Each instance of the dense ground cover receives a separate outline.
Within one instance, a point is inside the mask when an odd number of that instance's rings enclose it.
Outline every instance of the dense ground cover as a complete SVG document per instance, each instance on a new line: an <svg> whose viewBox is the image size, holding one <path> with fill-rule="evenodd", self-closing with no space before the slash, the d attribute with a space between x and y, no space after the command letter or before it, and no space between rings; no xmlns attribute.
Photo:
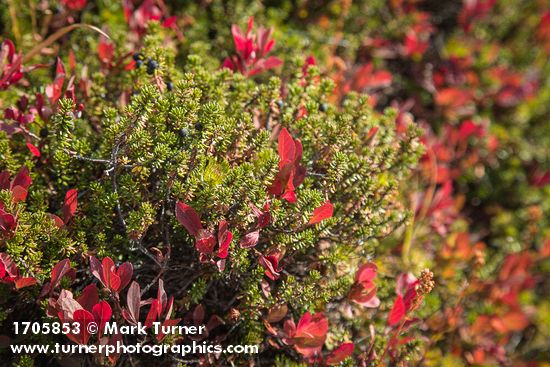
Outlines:
<svg viewBox="0 0 550 367"><path fill-rule="evenodd" d="M0 103L0 349L7 363L22 366L75 363L97 365L170 365L547 366L550 362L549 233L550 189L550 2L545 0L387 1L139 1L75 0L18 2L7 0L1 4ZM107 320L129 325L153 323L207 325L200 342L260 345L259 355L219 354L185 356L15 356L8 351L9 343L179 344L193 341L186 335L93 335L83 332L62 336L14 336L13 321L54 321L102 324Z"/></svg>

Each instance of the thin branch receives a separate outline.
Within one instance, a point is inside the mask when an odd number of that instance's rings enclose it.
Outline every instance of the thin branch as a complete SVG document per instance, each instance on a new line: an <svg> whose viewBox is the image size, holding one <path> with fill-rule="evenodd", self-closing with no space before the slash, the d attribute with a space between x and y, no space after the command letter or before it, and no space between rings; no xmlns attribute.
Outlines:
<svg viewBox="0 0 550 367"><path fill-rule="evenodd" d="M117 157L121 142L119 141L113 148L111 155L111 162L112 174L111 178L112 184L112 188L116 198L115 209L117 213L120 222L126 234L127 232L127 226L121 210L121 207L118 193L117 174L116 170L117 166Z"/></svg>
<svg viewBox="0 0 550 367"><path fill-rule="evenodd" d="M141 290L141 292L140 294L142 298L146 292L155 284L157 283L160 278L163 274L164 273L164 269L161 269L155 278Z"/></svg>
<svg viewBox="0 0 550 367"><path fill-rule="evenodd" d="M78 160L90 162L107 164L111 164L112 162L109 160L105 159L93 158L89 157L85 157L80 155L75 152L67 151L66 149L66 151L71 157L76 159Z"/></svg>

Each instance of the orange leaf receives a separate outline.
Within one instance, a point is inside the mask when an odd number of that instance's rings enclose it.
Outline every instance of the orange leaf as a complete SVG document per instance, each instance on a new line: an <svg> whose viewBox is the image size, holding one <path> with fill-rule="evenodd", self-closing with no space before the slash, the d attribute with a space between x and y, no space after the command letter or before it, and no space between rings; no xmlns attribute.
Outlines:
<svg viewBox="0 0 550 367"><path fill-rule="evenodd" d="M309 224L316 224L324 220L332 217L333 215L333 205L327 200L324 204L314 210L311 218L308 223Z"/></svg>

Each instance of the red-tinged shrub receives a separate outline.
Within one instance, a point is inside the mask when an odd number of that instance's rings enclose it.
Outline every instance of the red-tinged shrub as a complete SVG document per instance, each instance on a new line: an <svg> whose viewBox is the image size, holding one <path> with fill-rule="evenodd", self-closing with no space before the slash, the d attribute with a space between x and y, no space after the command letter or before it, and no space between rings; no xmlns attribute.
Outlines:
<svg viewBox="0 0 550 367"><path fill-rule="evenodd" d="M337 365L352 355L354 350L354 343L343 343L337 347L325 356L321 352L323 346L325 342L329 328L328 321L323 313L317 313L312 315L307 311L300 319L297 326L291 318L285 321L282 334L284 343L291 346L312 364L327 366Z"/></svg>
<svg viewBox="0 0 550 367"><path fill-rule="evenodd" d="M250 16L246 33L242 33L238 25L233 24L231 30L235 47L235 55L226 58L223 63L223 67L239 72L247 76L252 76L266 70L272 69L282 65L282 61L277 56L267 56L275 45L275 40L271 38L273 28L267 29L260 26L256 34L253 32L254 20Z"/></svg>
<svg viewBox="0 0 550 367"><path fill-rule="evenodd" d="M21 63L21 55L17 54L14 43L9 39L4 39L1 45L0 58L0 90L5 90L11 85L16 83L22 79L24 75Z"/></svg>
<svg viewBox="0 0 550 367"><path fill-rule="evenodd" d="M169 16L164 10L166 6L161 6L152 0L146 0L140 3L132 0L123 0L123 7L124 15L130 29L139 36L143 36L146 30L148 21L162 21L162 26L168 28L174 27L176 19L176 16Z"/></svg>
<svg viewBox="0 0 550 367"><path fill-rule="evenodd" d="M216 239L212 233L208 230L203 228L202 224L198 215L194 209L180 201L176 205L176 217L178 220L196 240L195 246L200 255L200 262L207 262L211 261L217 265L221 272L225 267L225 260L228 256L229 246L233 237L232 233L228 229L228 224L226 220L220 221L218 225L217 238L218 249L215 255L221 260L215 261L212 257L216 243Z"/></svg>
<svg viewBox="0 0 550 367"><path fill-rule="evenodd" d="M172 315L174 299L173 295L169 299L165 291L162 280L159 280L158 287L158 293L157 298L153 299L151 305L149 312L146 317L144 325L149 328L154 322L159 322L162 327L177 325L181 319L171 319ZM156 335L158 341L162 340L166 336L161 332Z"/></svg>
<svg viewBox="0 0 550 367"><path fill-rule="evenodd" d="M287 343L293 346L296 350L307 358L312 358L317 356L320 352L325 341L328 331L328 321L322 312L312 315L307 311L300 319L297 326L292 319L285 322L284 329L287 336Z"/></svg>
<svg viewBox="0 0 550 367"><path fill-rule="evenodd" d="M124 290L131 280L133 272L133 266L130 262L125 262L117 268L110 257L105 257L101 262L93 256L89 257L90 263L90 268L92 273L101 283L106 288L115 293L119 293L120 291Z"/></svg>
<svg viewBox="0 0 550 367"><path fill-rule="evenodd" d="M97 332L99 338L103 333L106 322L110 321L112 314L112 310L110 305L105 301L101 301L90 308L91 304L82 304L82 299L75 300L71 292L66 290L62 290L56 303L56 307L60 321L64 323L70 323L72 326L75 323L79 325L78 329L67 334L68 338L78 344L87 344L94 332L90 331L90 324L95 323L98 327Z"/></svg>
<svg viewBox="0 0 550 367"><path fill-rule="evenodd" d="M380 301L376 294L377 288L374 281L377 275L377 268L375 264L371 263L367 263L361 266L360 266L355 275L355 282L348 295L349 299L365 307L377 307L380 305Z"/></svg>

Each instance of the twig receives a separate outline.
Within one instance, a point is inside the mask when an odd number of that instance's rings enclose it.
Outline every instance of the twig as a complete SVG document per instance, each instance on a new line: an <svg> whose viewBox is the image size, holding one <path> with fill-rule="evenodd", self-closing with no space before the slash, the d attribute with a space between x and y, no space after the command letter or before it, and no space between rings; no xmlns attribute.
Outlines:
<svg viewBox="0 0 550 367"><path fill-rule="evenodd" d="M394 331L394 333L387 343L385 347L377 365L379 367L383 367L383 361L389 349L390 344L394 339L398 338L401 331L403 327L407 320L407 317L405 317L398 327L399 328Z"/></svg>
<svg viewBox="0 0 550 367"><path fill-rule="evenodd" d="M115 195L116 202L115 205L115 209L119 218L119 220L126 234L127 232L127 227L126 223L122 214L118 191L116 164L117 157L121 142L117 142L114 147L111 154L111 159L112 177L111 176L112 184L112 188Z"/></svg>
<svg viewBox="0 0 550 367"><path fill-rule="evenodd" d="M323 173L309 172L308 173L309 176L313 176L318 177L325 178L327 175Z"/></svg>
<svg viewBox="0 0 550 367"><path fill-rule="evenodd" d="M94 158L81 156L74 152L68 151L66 151L71 157L82 161L85 161L97 163L109 164L113 163L109 160L105 159Z"/></svg>
<svg viewBox="0 0 550 367"><path fill-rule="evenodd" d="M141 290L141 292L140 294L142 298L146 292L155 284L157 283L157 282L163 274L164 273L164 269L161 269L155 278Z"/></svg>
<svg viewBox="0 0 550 367"><path fill-rule="evenodd" d="M162 268L163 268L163 264L158 261L143 245L141 239L137 241L135 240L131 240L130 242L132 246L135 250L136 246L142 253L148 257L158 266Z"/></svg>

